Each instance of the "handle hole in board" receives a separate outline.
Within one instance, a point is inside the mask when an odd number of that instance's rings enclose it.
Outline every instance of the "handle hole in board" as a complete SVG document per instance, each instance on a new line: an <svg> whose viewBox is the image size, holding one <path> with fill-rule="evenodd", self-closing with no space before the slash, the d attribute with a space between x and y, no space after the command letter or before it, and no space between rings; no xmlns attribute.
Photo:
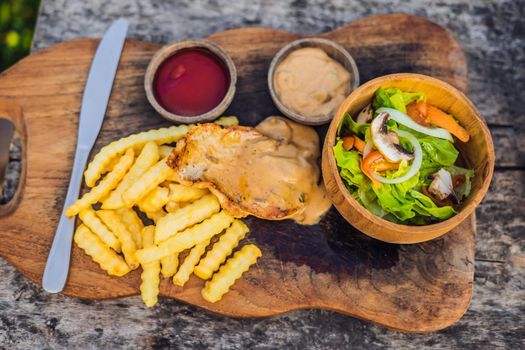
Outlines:
<svg viewBox="0 0 525 350"><path fill-rule="evenodd" d="M0 115L0 205L3 205L9 202L14 196L18 187L21 173L22 149L19 136L17 138L15 126L11 121Z"/></svg>
<svg viewBox="0 0 525 350"><path fill-rule="evenodd" d="M22 200L25 186L27 169L27 134L22 107L13 100L9 99L0 98L0 200L0 221L4 216L9 216L15 213ZM2 225L0 222L0 229Z"/></svg>

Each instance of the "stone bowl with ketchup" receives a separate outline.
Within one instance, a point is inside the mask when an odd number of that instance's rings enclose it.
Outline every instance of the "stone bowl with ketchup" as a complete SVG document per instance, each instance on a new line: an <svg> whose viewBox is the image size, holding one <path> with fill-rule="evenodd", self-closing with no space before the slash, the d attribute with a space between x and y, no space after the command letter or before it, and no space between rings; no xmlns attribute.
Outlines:
<svg viewBox="0 0 525 350"><path fill-rule="evenodd" d="M173 122L189 124L211 121L221 116L231 103L235 93L237 78L236 68L230 56L219 45L207 40L188 40L175 43L161 48L154 56L150 62L145 75L145 89L148 100L158 113L165 118Z"/></svg>
<svg viewBox="0 0 525 350"><path fill-rule="evenodd" d="M281 49L274 57L270 65L268 76L268 85L272 99L279 110L288 117L300 123L310 125L319 125L328 123L333 118L338 107L353 90L359 86L359 75L357 67L351 55L341 46L329 40L321 38L304 38L292 42Z"/></svg>

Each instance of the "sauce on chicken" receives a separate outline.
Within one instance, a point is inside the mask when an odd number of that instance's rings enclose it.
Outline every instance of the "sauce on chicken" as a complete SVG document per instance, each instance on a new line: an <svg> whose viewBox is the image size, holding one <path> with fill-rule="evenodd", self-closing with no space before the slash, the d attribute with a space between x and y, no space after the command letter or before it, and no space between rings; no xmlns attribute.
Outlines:
<svg viewBox="0 0 525 350"><path fill-rule="evenodd" d="M288 183L294 184L295 189L299 194L299 201L304 203L304 210L293 216L294 221L304 224L309 225L318 223L323 214L330 208L331 204L327 197L323 182L320 179L320 170L318 164L318 160L320 156L319 137L317 133L313 128L302 125L280 117L268 117L255 127L256 129L265 135L282 143L279 151L274 153L272 158L282 158L287 159L288 164L277 170L276 176L286 178Z"/></svg>
<svg viewBox="0 0 525 350"><path fill-rule="evenodd" d="M254 128L236 126L228 128L222 128L215 124L202 124L192 129L185 138L178 142L177 146L169 160L169 164L175 169L175 173L180 182L208 188L217 195L223 207L232 214L238 216L252 215L266 219L277 220L291 218L302 224L315 224L331 206L320 178L320 171L318 161L320 155L319 138L315 130L279 117L269 117Z"/></svg>

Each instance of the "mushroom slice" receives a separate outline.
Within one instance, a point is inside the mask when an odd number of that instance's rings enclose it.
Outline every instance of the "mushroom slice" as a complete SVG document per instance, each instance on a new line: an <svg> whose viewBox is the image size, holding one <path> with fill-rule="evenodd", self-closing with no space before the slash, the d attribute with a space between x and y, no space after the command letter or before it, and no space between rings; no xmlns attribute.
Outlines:
<svg viewBox="0 0 525 350"><path fill-rule="evenodd" d="M370 122L372 120L373 112L372 106L373 105L369 104L363 108L358 115L356 121L357 123L361 124Z"/></svg>
<svg viewBox="0 0 525 350"><path fill-rule="evenodd" d="M452 176L448 171L444 169L440 169L438 172L433 175L433 179L429 187L428 186L428 191L433 195L439 200L445 200L450 196L454 197Z"/></svg>
<svg viewBox="0 0 525 350"><path fill-rule="evenodd" d="M386 159L391 162L397 163L403 160L410 160L414 158L414 154L406 149L400 144L398 135L394 132L389 132L387 128L387 122L390 117L389 113L383 112L378 115L372 122L371 127L371 132L372 140L377 149L381 152Z"/></svg>

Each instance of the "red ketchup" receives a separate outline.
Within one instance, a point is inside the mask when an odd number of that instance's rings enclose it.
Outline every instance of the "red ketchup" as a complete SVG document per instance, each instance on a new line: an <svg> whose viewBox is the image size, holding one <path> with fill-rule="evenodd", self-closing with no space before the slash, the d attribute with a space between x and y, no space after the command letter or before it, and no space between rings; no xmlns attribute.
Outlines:
<svg viewBox="0 0 525 350"><path fill-rule="evenodd" d="M157 100L163 108L172 113L184 116L194 116L208 112L221 103L227 92L230 81L229 74L225 65L217 56L205 49L184 49L167 58L159 67L156 73L153 85L154 92Z"/></svg>

